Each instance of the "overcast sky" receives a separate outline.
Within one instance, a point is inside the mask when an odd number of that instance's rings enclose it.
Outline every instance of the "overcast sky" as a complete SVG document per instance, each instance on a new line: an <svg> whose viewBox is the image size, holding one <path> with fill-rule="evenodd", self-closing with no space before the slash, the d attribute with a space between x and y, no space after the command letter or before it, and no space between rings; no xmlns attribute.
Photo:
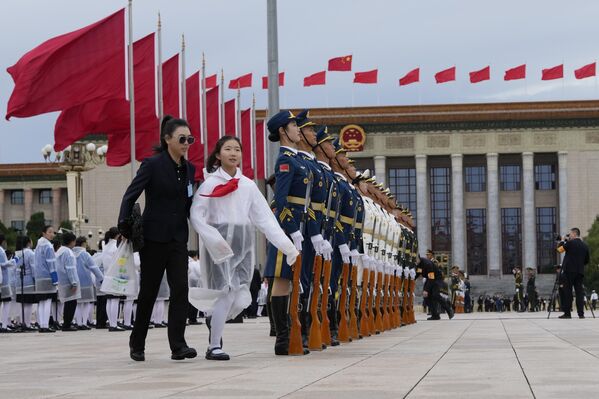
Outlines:
<svg viewBox="0 0 599 399"><path fill-rule="evenodd" d="M588 0L510 0L492 1L470 0L307 0L297 1L283 0L278 3L279 68L286 73L286 83L280 94L282 107L333 107L450 103L593 99L599 98L596 77L577 81L572 70L599 59L599 2ZM187 40L187 75L199 69L203 51L207 58L207 74L224 70L226 81L249 72L254 72L254 88L242 90L242 107L250 106L252 92L256 94L258 108L266 106L266 92L261 89L261 77L267 73L266 18L266 0L135 0L134 5L134 35L136 40L155 30L158 10L163 16L163 56L165 60L179 50L182 32ZM0 163L38 162L42 160L40 150L46 143L53 143L53 129L57 114L48 114L6 122L4 117L13 82L5 69L15 63L22 55L47 39L92 23L127 5L125 0L19 0L3 1L0 7L0 111ZM303 77L325 69L329 58L353 53L353 71L366 71L379 67L379 83L375 85L352 85L353 72L333 72L328 74L326 86L303 88ZM540 81L541 70L564 62L565 79L547 82ZM527 63L527 80L503 82L504 69ZM456 65L458 81L440 85L434 84L434 72ZM468 80L468 72L479 69L491 64L491 81L471 85ZM421 82L407 87L398 87L398 79L415 67L421 67ZM235 97L235 91L226 90L226 100Z"/></svg>

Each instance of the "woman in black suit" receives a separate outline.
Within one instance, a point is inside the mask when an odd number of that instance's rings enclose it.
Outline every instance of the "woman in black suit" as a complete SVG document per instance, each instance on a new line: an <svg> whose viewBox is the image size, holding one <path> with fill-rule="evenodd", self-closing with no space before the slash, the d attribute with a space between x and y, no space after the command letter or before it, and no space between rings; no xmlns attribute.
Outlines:
<svg viewBox="0 0 599 399"><path fill-rule="evenodd" d="M170 303L168 315L168 337L173 360L197 357L196 350L187 346L184 336L188 306L188 264L187 251L189 210L192 203L195 168L185 159L189 146L194 143L187 121L166 116L162 120L160 146L156 150L157 154L144 160L137 173L124 195L119 213L119 229L125 238L131 238L131 213L136 200L145 190L145 207L142 218L143 224L144 247L140 250L141 272L141 282L135 321L129 342L131 359L138 361L145 361L145 341L153 307L165 269L170 290Z"/></svg>

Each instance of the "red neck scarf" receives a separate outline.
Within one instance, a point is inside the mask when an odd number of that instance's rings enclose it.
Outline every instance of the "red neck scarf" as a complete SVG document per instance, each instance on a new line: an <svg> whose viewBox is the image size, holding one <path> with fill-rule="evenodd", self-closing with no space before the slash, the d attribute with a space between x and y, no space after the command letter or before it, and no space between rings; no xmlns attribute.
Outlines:
<svg viewBox="0 0 599 399"><path fill-rule="evenodd" d="M238 186L239 180L238 178L231 178L227 183L215 186L211 194L201 194L201 196L206 197L222 197L227 195L237 190Z"/></svg>

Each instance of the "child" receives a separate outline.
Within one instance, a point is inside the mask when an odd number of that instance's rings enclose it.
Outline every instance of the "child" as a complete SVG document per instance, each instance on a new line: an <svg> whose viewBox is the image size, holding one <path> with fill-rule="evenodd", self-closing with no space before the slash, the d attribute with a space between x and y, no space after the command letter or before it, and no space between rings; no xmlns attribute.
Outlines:
<svg viewBox="0 0 599 399"><path fill-rule="evenodd" d="M212 315L211 321L210 344L206 353L206 360L229 360L229 355L222 351L221 344L222 333L226 321L235 317L252 302L249 288L253 273L255 227L265 234L267 239L287 256L287 260L292 264L299 253L291 241L280 228L264 197L253 181L243 175L238 167L241 160L241 142L235 137L225 136L218 141L206 164L208 169L204 171L205 180L196 193L191 209L191 219L193 226L200 236L200 249L201 275L199 287L190 287L190 302L201 311Z"/></svg>

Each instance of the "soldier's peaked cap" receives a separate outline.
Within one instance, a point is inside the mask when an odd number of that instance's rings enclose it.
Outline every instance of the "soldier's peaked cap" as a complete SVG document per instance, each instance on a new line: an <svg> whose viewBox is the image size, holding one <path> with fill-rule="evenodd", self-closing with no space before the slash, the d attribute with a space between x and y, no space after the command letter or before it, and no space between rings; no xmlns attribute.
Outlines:
<svg viewBox="0 0 599 399"><path fill-rule="evenodd" d="M267 126L269 133L268 139L273 142L280 141L279 128L286 126L290 122L296 120L296 116L292 112L288 110L282 110L274 115L267 121Z"/></svg>

